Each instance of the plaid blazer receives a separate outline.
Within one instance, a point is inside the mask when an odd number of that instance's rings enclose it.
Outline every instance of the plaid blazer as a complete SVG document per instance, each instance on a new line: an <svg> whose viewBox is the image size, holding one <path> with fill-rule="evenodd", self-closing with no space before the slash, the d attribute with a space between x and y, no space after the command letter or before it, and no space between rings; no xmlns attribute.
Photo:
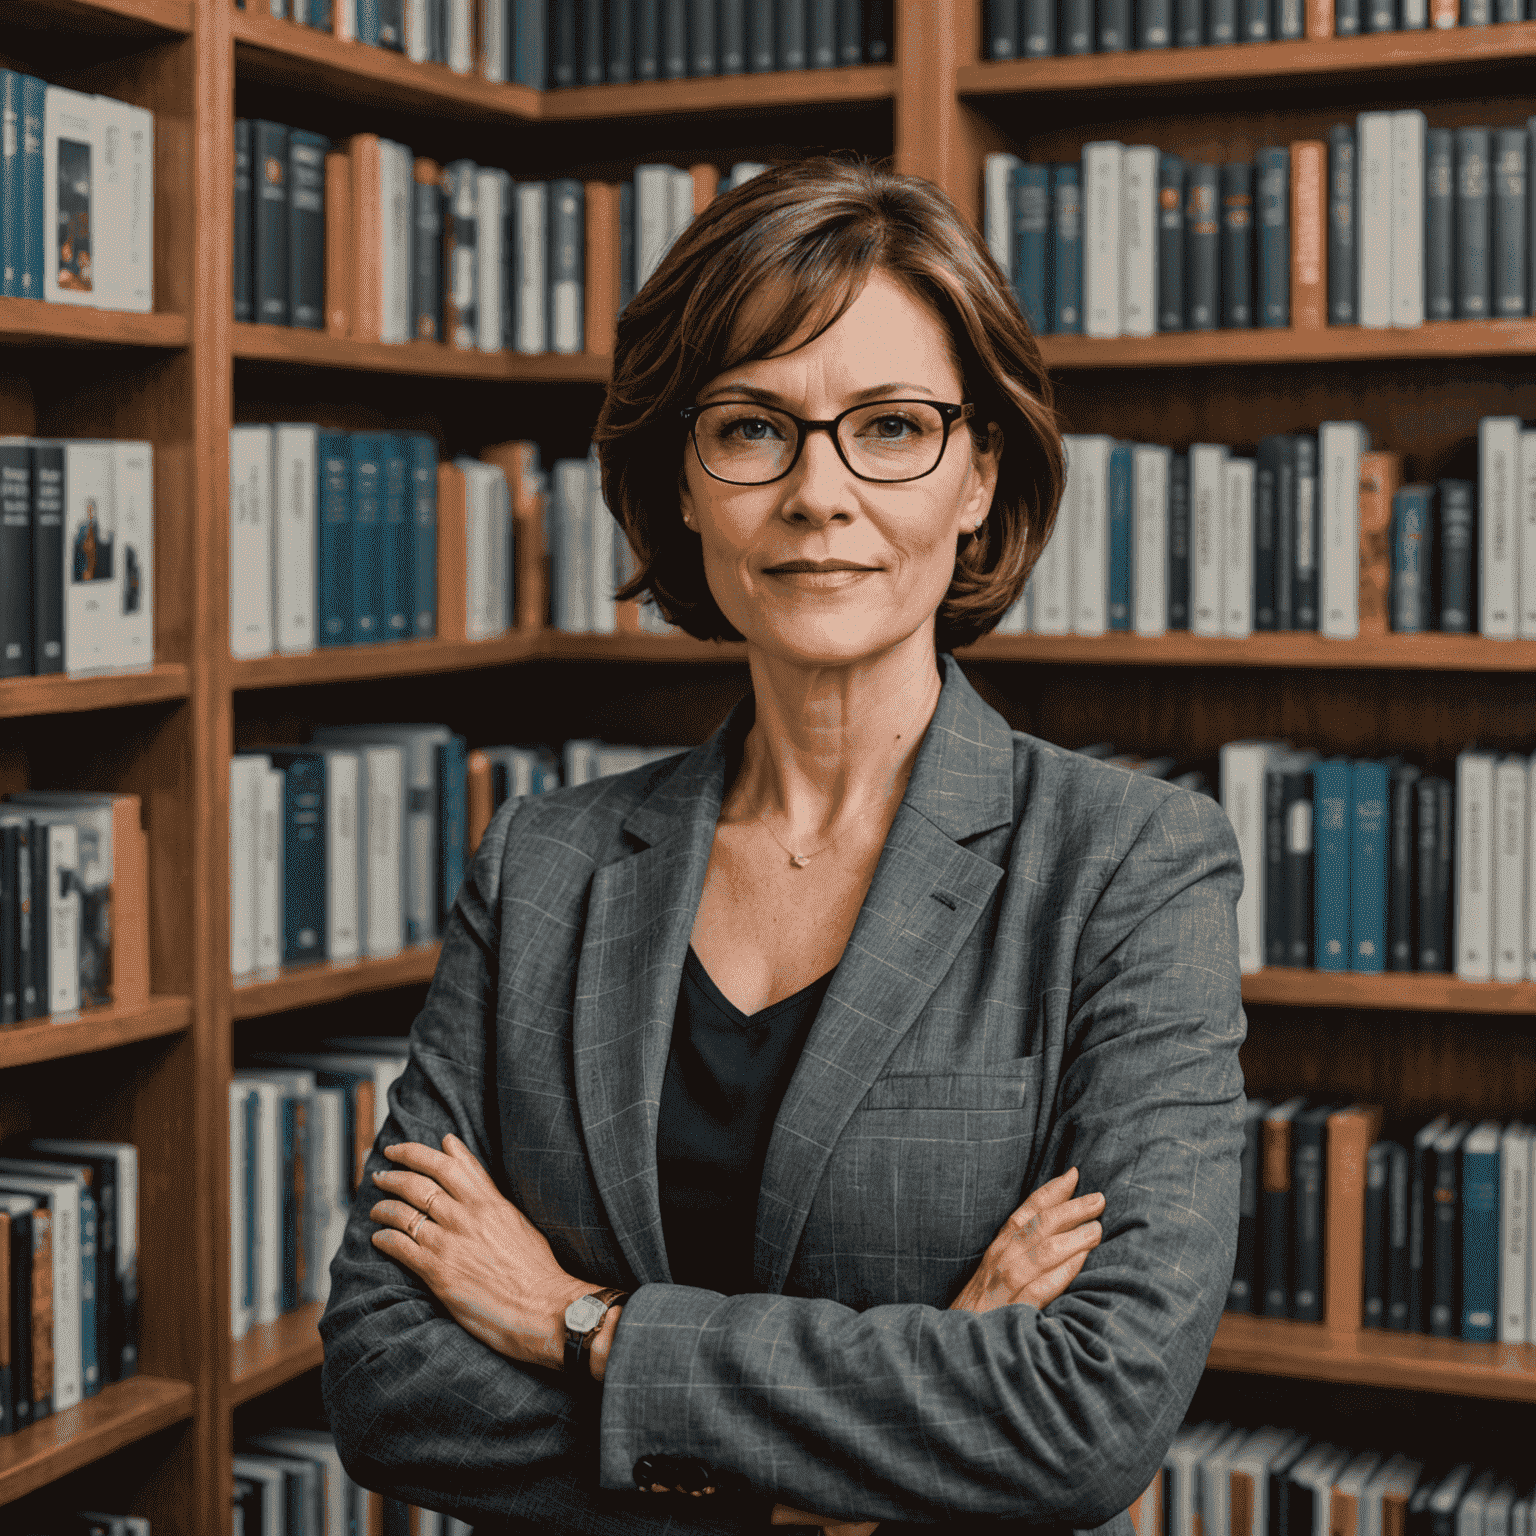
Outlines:
<svg viewBox="0 0 1536 1536"><path fill-rule="evenodd" d="M1153 1477L1198 1382L1235 1263L1243 1092L1235 904L1243 879L1233 830L1216 802L1012 732L944 655L942 692L862 908L775 1119L758 1199L754 1293L731 1296L671 1284L657 1196L656 1120L681 974L726 782L752 715L748 698L704 745L656 765L501 808L463 885L379 1144L460 1135L578 1278L630 1289L598 1399L549 1370L510 1363L463 1332L410 1273L372 1248L369 1182L355 1203L323 1318L324 1396L343 1461L357 1481L500 1532L739 1534L764 1528L772 1501L913 1530L1131 1529L1125 1509ZM1032 1188L1072 1164L1106 1198L1105 1237L1067 1293L1044 1309L947 1310L1003 1222ZM636 1492L646 1457L683 1457L681 1477L723 1485L714 1498Z"/></svg>

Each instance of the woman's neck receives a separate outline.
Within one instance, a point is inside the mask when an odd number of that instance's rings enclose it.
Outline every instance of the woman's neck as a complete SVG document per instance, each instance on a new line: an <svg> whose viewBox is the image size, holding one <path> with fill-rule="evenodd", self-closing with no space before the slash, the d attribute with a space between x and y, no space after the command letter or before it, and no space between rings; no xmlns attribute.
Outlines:
<svg viewBox="0 0 1536 1536"><path fill-rule="evenodd" d="M824 842L866 820L887 825L899 802L942 687L930 630L924 630L880 657L850 665L808 665L749 651L756 717L743 746L742 762L722 810L727 821L747 821L767 816L800 847Z"/></svg>

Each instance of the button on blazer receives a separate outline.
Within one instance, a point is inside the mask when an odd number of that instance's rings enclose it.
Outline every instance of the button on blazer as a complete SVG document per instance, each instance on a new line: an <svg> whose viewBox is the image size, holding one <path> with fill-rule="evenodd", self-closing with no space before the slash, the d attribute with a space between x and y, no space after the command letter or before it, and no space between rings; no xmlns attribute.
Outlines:
<svg viewBox="0 0 1536 1536"><path fill-rule="evenodd" d="M365 1485L460 1516L483 1533L761 1531L775 1499L834 1518L881 1520L881 1536L913 1530L1131 1529L1124 1511L1150 1481L1187 1408L1223 1307L1235 1259L1243 1095L1235 905L1243 877L1232 827L1215 801L1012 732L945 655L941 694L859 915L775 1119L756 1207L755 1292L731 1297L670 1282L657 1192L657 1117L679 985L724 790L752 716L749 698L703 746L646 768L504 806L490 825L461 891L378 1145L459 1135L541 1232L572 1277L629 1290L599 1395L490 1351L452 1321L420 1281L369 1243L377 1146L352 1212L323 1319L325 1401L344 1464ZM1067 1292L1041 1311L1022 1303L979 1314L947 1310L1005 1220L1033 1188L1072 1165L1105 1198L1104 1239ZM685 1464L722 1491L697 1498L636 1492L640 1466Z"/></svg>

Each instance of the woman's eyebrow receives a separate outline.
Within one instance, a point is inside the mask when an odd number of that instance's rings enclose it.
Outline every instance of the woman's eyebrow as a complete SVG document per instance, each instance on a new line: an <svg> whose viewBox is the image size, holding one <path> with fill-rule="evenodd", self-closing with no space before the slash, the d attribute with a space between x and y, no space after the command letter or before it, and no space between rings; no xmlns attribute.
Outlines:
<svg viewBox="0 0 1536 1536"><path fill-rule="evenodd" d="M851 403L858 403L868 399L888 397L904 393L931 396L934 392L926 386L904 381L898 381L869 386L850 393L846 398ZM700 395L700 403L718 394L729 392L741 394L770 403L783 403L787 398L775 392L737 381L729 381L715 385Z"/></svg>

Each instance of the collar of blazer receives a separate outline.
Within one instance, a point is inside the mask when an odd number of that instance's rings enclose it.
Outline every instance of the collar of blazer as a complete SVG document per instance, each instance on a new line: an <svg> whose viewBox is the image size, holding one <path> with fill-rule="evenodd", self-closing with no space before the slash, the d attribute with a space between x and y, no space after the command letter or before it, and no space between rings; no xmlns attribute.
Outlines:
<svg viewBox="0 0 1536 1536"><path fill-rule="evenodd" d="M940 697L864 903L775 1119L759 1197L754 1258L758 1283L769 1293L781 1292L825 1164L837 1137L967 941L1004 870L963 843L1013 821L1015 784L1013 743L1007 723L977 695L952 657L945 654ZM657 1115L684 959L701 893L732 748L751 720L750 699L738 705L711 739L688 754L624 821L640 850L598 869L593 877L579 960L573 1022L576 1101L595 1183L637 1284L670 1282L661 1222L655 1154Z"/></svg>

